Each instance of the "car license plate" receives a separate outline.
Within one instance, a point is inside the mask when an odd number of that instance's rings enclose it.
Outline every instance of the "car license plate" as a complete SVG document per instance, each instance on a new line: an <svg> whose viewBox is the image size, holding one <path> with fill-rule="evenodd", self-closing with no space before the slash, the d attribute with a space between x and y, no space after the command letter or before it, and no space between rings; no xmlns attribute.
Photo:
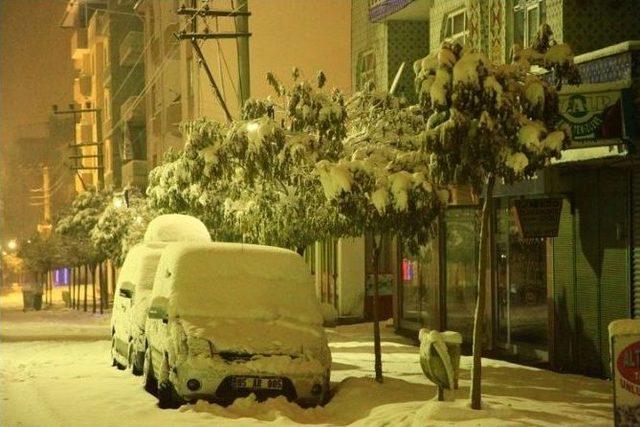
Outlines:
<svg viewBox="0 0 640 427"><path fill-rule="evenodd" d="M232 381L233 388L238 389L261 390L282 390L283 386L283 382L281 378L272 378L250 377L234 377Z"/></svg>

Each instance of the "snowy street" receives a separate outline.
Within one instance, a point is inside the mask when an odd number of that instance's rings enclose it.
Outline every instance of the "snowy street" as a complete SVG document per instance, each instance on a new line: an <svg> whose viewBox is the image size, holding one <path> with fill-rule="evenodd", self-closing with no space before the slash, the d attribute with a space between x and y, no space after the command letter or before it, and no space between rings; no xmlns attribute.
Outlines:
<svg viewBox="0 0 640 427"><path fill-rule="evenodd" d="M172 411L157 408L155 398L143 391L140 378L109 366L108 315L93 315L61 308L23 313L16 294L2 300L0 368L2 372L0 422L1 426L146 426L255 425L267 423L274 425L357 425L362 426L391 425L410 426L445 425L453 421L466 425L606 425L612 424L610 382L573 375L564 375L487 359L483 363L485 411L473 411L467 408L467 399L470 357L463 357L461 379L456 402L440 403L431 401L436 390L424 377L419 364L418 349L407 340L394 334L391 328L383 327L383 366L386 381L380 386L373 381L373 359L371 323L327 329L333 359L332 385L335 395L330 403L323 408L304 409L281 398L259 403L249 398L239 399L227 408L201 401Z"/></svg>

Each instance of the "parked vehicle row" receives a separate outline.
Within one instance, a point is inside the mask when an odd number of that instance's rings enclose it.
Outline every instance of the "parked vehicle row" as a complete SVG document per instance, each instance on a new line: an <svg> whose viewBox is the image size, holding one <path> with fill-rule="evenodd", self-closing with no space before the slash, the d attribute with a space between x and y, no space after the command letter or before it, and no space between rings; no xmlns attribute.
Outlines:
<svg viewBox="0 0 640 427"><path fill-rule="evenodd" d="M165 223L172 225L172 242L153 240L152 235L163 235L152 221L143 243L128 253L118 280L112 322L113 341L112 352L114 364L120 368L130 367L134 375L144 374L144 389L157 395L160 407L176 407L185 402L200 399L212 400L224 404L253 393L260 399L281 395L306 406L321 404L329 394L331 357L323 327L323 317L306 264L298 254L285 249L246 244L211 242L196 233L180 234L179 217Z"/></svg>

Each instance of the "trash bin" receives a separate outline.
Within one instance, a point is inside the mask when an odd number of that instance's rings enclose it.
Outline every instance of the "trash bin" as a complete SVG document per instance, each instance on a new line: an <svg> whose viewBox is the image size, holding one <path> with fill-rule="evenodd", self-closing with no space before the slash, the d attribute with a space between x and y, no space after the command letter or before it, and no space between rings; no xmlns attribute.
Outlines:
<svg viewBox="0 0 640 427"><path fill-rule="evenodd" d="M34 293L33 296L33 308L36 310L40 310L42 309L42 305L43 295L42 293Z"/></svg>
<svg viewBox="0 0 640 427"><path fill-rule="evenodd" d="M23 298L23 311L25 311L30 310L34 308L34 293L32 290L28 289L24 289L22 290Z"/></svg>
<svg viewBox="0 0 640 427"><path fill-rule="evenodd" d="M434 330L430 331L424 328L419 331L420 349L420 361L422 369L426 377L436 385L438 389L438 400L453 400L453 390L458 389L458 383L462 338L460 333L452 331L439 332Z"/></svg>

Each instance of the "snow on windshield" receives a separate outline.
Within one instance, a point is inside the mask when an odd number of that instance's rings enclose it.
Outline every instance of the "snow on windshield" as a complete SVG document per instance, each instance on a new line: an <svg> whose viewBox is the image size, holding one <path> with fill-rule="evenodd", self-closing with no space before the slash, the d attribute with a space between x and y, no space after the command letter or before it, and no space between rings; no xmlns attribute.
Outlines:
<svg viewBox="0 0 640 427"><path fill-rule="evenodd" d="M169 297L168 315L187 316L199 316L213 318L269 320L280 319L291 319L308 324L322 325L322 316L316 298L312 278L302 258L295 253L281 248L235 243L175 243L167 246L161 258L156 275L153 295Z"/></svg>

